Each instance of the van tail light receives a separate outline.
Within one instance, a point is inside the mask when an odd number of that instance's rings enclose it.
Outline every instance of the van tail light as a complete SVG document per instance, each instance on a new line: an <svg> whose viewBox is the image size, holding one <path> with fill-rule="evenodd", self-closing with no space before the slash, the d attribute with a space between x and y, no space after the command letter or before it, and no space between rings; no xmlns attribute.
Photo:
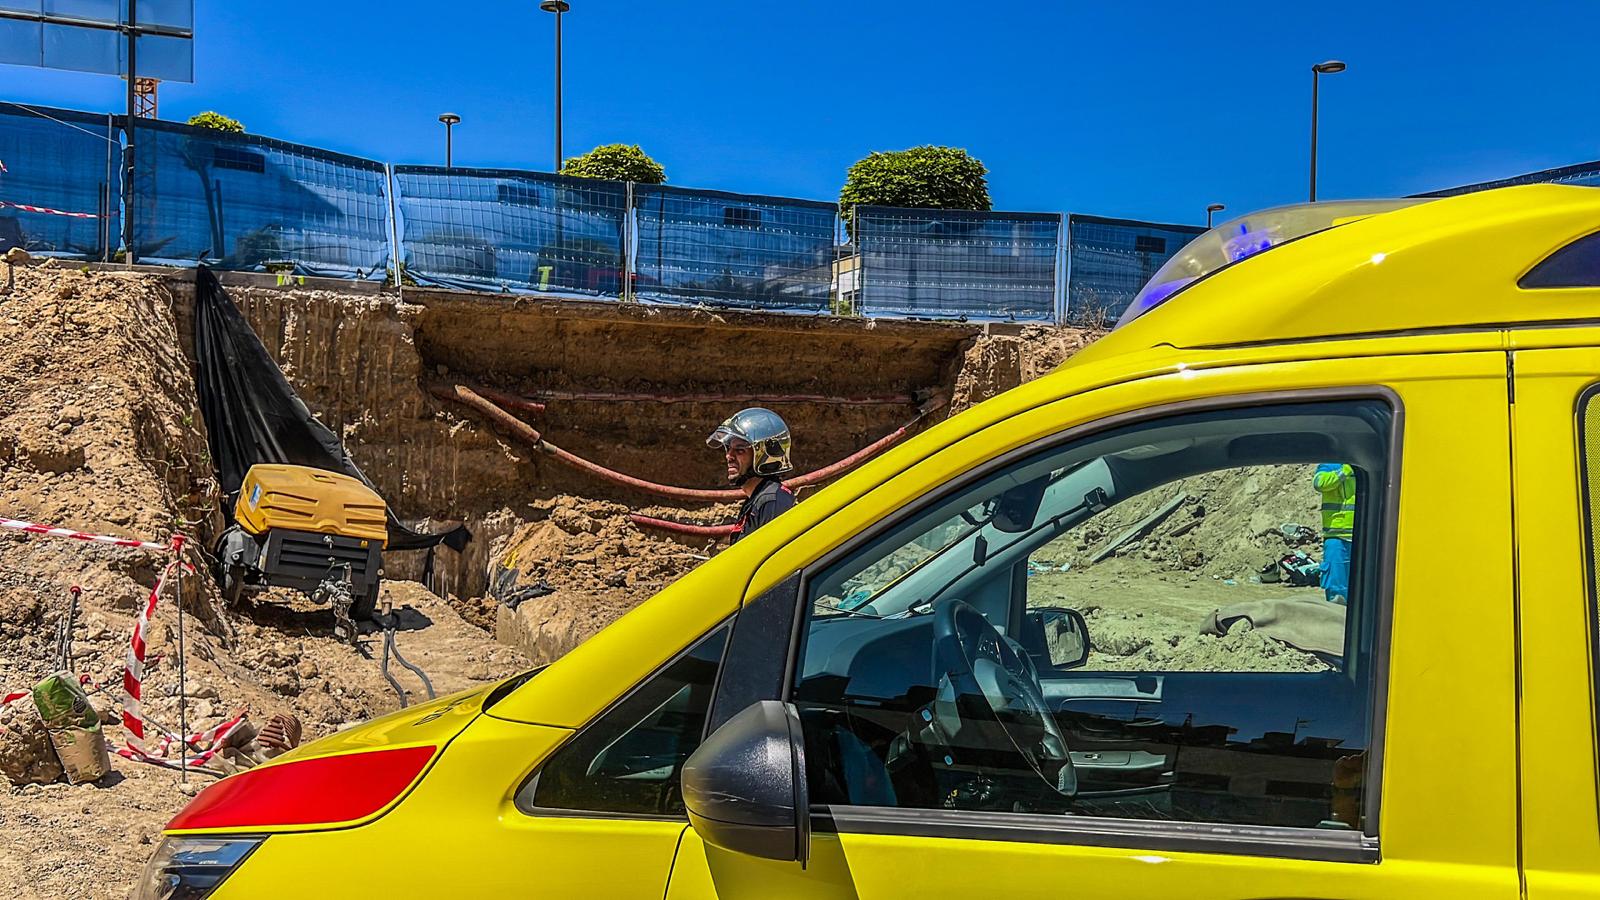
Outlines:
<svg viewBox="0 0 1600 900"><path fill-rule="evenodd" d="M329 825L353 822L376 813L398 798L427 766L438 749L432 745L369 751L300 760L252 769L224 779L197 795L165 828L169 831L220 829L239 831L279 826Z"/></svg>

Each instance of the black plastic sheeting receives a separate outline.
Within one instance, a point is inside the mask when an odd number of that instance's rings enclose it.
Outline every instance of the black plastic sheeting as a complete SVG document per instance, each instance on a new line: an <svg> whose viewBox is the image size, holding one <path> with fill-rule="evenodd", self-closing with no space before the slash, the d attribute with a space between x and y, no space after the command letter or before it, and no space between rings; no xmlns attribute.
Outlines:
<svg viewBox="0 0 1600 900"><path fill-rule="evenodd" d="M283 374L214 275L204 266L197 268L194 329L198 393L213 462L225 495L230 501L237 497L247 470L254 464L292 464L343 473L372 486L344 450L337 436L313 416L288 383ZM419 533L400 523L389 509L387 550L427 549L442 543L459 552L472 537L464 525L436 534ZM224 507L231 517L232 502Z"/></svg>

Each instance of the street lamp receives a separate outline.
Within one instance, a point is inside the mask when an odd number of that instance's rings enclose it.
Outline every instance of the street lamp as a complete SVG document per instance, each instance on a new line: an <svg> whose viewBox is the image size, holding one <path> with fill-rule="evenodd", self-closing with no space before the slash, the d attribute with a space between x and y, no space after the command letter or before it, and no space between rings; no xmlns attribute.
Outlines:
<svg viewBox="0 0 1600 900"><path fill-rule="evenodd" d="M1345 71L1347 67L1344 62L1337 60L1328 60L1311 67L1313 74L1313 87L1311 117L1310 178L1309 200L1316 202L1317 172L1318 112L1319 77L1323 74L1334 74Z"/></svg>
<svg viewBox="0 0 1600 900"><path fill-rule="evenodd" d="M1206 206L1207 226L1208 230L1212 226L1214 213L1224 210L1225 208L1224 204L1217 203L1213 203Z"/></svg>
<svg viewBox="0 0 1600 900"><path fill-rule="evenodd" d="M461 122L461 117L456 114L447 112L439 116L438 120L445 125L447 137L446 140L446 168L452 167L452 136L453 126Z"/></svg>
<svg viewBox="0 0 1600 900"><path fill-rule="evenodd" d="M555 14L555 171L560 172L563 163L562 140L562 15L570 10L570 3L565 0L542 0L538 6L541 10Z"/></svg>

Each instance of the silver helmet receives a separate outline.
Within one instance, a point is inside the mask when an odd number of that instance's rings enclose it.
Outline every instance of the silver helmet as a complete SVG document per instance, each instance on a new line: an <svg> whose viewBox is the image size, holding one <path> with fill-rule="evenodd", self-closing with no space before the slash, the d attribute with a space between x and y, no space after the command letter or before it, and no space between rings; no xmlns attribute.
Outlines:
<svg viewBox="0 0 1600 900"><path fill-rule="evenodd" d="M791 470L791 436L787 425L780 416L768 409L755 407L739 411L719 425L707 439L708 446L726 451L729 446L749 446L754 450L750 469L739 476L738 481L758 476L768 477L780 475Z"/></svg>

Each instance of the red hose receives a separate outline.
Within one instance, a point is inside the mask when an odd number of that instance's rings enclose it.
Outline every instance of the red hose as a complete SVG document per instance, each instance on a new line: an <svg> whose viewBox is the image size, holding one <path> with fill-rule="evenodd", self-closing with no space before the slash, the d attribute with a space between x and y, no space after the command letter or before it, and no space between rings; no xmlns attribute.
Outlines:
<svg viewBox="0 0 1600 900"><path fill-rule="evenodd" d="M462 403L478 410L528 444L569 465L606 480L645 492L679 500L702 502L733 502L745 499L743 491L736 489L695 489L660 484L620 473L573 454L545 440L539 432L472 389L458 384L452 386L430 385L428 389L435 397ZM936 396L924 404L910 422L857 452L826 467L786 481L792 488L816 484L849 469L874 456L903 439L911 426L944 405L945 398Z"/></svg>
<svg viewBox="0 0 1600 900"><path fill-rule="evenodd" d="M727 537L735 532L737 525L718 525L708 526L677 522L638 514L629 514L629 518L634 524L663 530L694 537L721 538Z"/></svg>
<svg viewBox="0 0 1600 900"><path fill-rule="evenodd" d="M845 471L873 457L897 443L906 436L910 427L929 414L942 407L946 400L941 396L935 396L920 408L916 417L909 422L879 440L828 466L786 481L787 486L795 488L817 484Z"/></svg>
<svg viewBox="0 0 1600 900"><path fill-rule="evenodd" d="M430 392L443 399L458 401L477 409L527 443L567 464L608 480L643 491L681 500L705 502L725 502L744 498L743 492L735 489L705 490L663 485L619 473L572 454L545 440L538 431L469 388L459 384L452 387L430 386Z"/></svg>
<svg viewBox="0 0 1600 900"><path fill-rule="evenodd" d="M910 405L915 399L908 395L874 395L849 397L814 394L775 395L765 394L709 393L671 395L630 392L592 392L553 390L540 390L535 392L542 400L573 401L687 403L790 403L823 403L833 405Z"/></svg>
<svg viewBox="0 0 1600 900"><path fill-rule="evenodd" d="M488 387L477 387L476 391L493 402L504 407L519 408L532 413L541 414L546 411L546 404L515 394Z"/></svg>

